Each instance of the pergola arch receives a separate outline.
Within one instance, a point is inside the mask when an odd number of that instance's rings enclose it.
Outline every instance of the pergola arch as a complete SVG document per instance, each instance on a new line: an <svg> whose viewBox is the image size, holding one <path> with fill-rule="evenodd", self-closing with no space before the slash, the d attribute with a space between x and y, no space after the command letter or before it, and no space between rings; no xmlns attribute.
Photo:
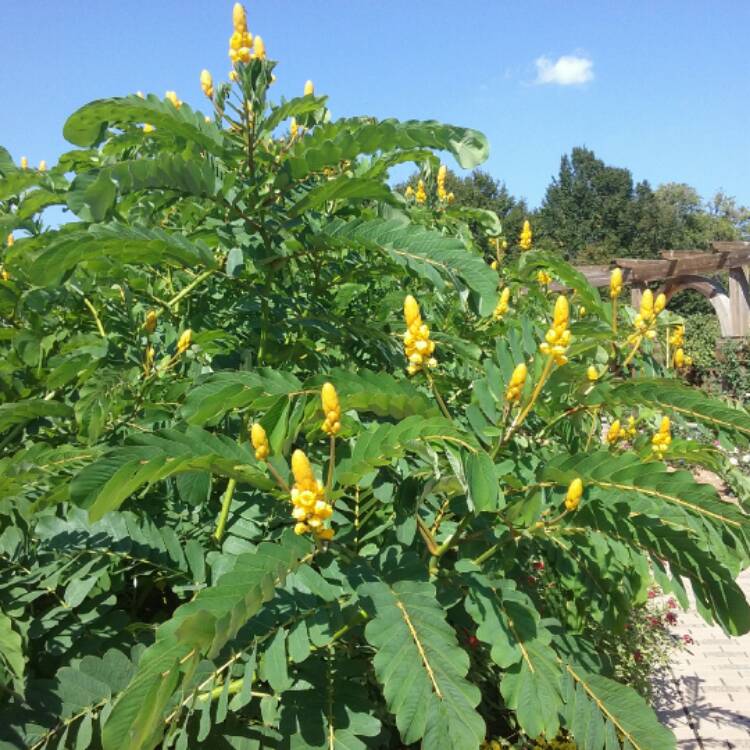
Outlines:
<svg viewBox="0 0 750 750"><path fill-rule="evenodd" d="M750 337L750 283L748 279L748 269L750 265L750 242L714 242L709 251L662 251L661 258L648 260L621 258L615 259L614 266L622 270L623 280L631 286L631 302L634 307L639 307L643 291L651 284L658 284L668 299L683 289L691 289L701 294L709 300L718 317L722 336L727 337ZM607 287L612 266L582 266L577 268L595 287ZM728 272L728 290L711 276L721 272Z"/></svg>

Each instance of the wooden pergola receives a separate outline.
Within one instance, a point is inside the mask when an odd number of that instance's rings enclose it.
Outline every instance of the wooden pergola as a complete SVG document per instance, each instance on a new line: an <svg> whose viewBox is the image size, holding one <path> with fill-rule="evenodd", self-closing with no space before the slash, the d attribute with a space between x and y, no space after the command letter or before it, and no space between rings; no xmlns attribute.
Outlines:
<svg viewBox="0 0 750 750"><path fill-rule="evenodd" d="M660 259L638 259L618 258L610 266L594 265L576 267L594 287L608 287L611 270L615 267L621 268L624 282L631 286L631 303L637 309L640 304L642 293L649 285L658 284L657 292L663 292L668 299L678 292L689 288L701 294L709 300L718 316L722 337L742 337L750 335L750 285L748 281L748 268L750 264L750 242L713 242L709 251L688 250L674 251L662 251ZM728 272L728 291L713 275Z"/></svg>

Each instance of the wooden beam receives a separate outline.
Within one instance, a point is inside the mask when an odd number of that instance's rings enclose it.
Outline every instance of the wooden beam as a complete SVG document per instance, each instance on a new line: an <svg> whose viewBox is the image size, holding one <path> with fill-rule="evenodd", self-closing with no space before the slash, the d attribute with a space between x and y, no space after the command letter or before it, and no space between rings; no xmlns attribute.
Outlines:
<svg viewBox="0 0 750 750"><path fill-rule="evenodd" d="M750 250L750 242L740 241L719 241L711 243L711 248L716 252L733 252L745 250Z"/></svg>

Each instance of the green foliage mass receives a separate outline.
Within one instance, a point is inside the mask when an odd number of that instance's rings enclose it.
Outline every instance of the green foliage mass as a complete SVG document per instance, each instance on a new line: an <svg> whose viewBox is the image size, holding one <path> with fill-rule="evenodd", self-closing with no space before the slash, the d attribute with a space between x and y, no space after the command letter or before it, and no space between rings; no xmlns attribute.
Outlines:
<svg viewBox="0 0 750 750"><path fill-rule="evenodd" d="M703 616L734 635L750 631L750 609L734 579L748 565L750 518L685 469L711 460L711 445L675 438L662 455L652 449L651 436L663 418L702 424L707 439L747 445L750 416L665 376L655 358L661 337L631 339L633 311L611 305L560 257L534 249L495 272L484 262L484 232L496 239L516 208L500 190L493 202L464 207L434 194L438 150L470 169L487 157L487 140L476 130L430 122L331 118L325 97L311 94L276 103L270 96L274 62L256 58L236 66L236 84L216 84L209 115L150 96L103 99L84 106L68 119L64 132L75 147L47 172L19 168L0 150L0 241L13 231L16 242L3 253L0 342L0 742L4 748L377 748L419 744L428 749L476 750L488 737L513 737L521 745L564 732L589 749L673 749L675 741L637 691L622 684L596 637L604 629L617 636L646 597L653 578L685 604L691 587ZM335 537L296 534L290 499L292 452L308 455ZM410 335L435 343L436 368L417 356L413 378L405 373L402 306L410 292L422 308ZM408 160L420 166L429 194L418 204L388 187L389 168ZM322 430L321 386L328 381L338 392L337 435ZM600 440L608 422L635 417L635 432L611 447ZM535 280L540 269L569 286L570 309ZM63 205L75 219L57 228L44 227L43 210ZM268 457L247 439L251 423L264 427ZM493 314L500 285L510 288L509 312ZM521 363L529 372L512 397L507 388ZM539 347L546 335L563 349L547 356ZM544 562L545 586L534 574Z"/></svg>

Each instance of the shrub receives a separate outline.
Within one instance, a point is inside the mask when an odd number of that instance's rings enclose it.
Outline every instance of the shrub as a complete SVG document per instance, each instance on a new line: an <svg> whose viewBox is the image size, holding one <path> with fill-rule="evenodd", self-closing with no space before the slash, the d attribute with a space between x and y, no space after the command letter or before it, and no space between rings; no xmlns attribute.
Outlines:
<svg viewBox="0 0 750 750"><path fill-rule="evenodd" d="M621 684L591 634L591 625L621 634L653 582L685 603L689 583L705 616L733 634L750 630L750 610L733 577L748 561L748 517L672 462L700 463L708 448L694 440L672 439L670 420L687 415L738 446L750 436L749 416L661 374L652 354L663 300L647 294L638 314L601 297L573 268L534 247L498 273L484 263L468 229L479 224L500 241L499 219L487 211L455 206L436 196L437 151L447 151L466 169L487 157L487 141L478 131L431 122L330 118L325 99L307 87L303 96L273 104L269 97L274 67L257 37L250 52L243 10L235 10L233 85L201 79L214 115L206 117L173 95L103 99L84 106L68 119L63 132L75 147L46 172L19 167L0 151L0 232L18 234L5 255L0 416L3 494L0 512L2 680L0 731L9 746L123 749L166 747L382 747L475 748L494 735L541 742L568 734L591 748L671 748L675 741L636 691ZM409 159L423 168L423 192L405 198L388 188L388 168ZM78 220L44 229L39 213L50 205L65 205ZM551 296L540 270L569 289L568 295Z"/></svg>

